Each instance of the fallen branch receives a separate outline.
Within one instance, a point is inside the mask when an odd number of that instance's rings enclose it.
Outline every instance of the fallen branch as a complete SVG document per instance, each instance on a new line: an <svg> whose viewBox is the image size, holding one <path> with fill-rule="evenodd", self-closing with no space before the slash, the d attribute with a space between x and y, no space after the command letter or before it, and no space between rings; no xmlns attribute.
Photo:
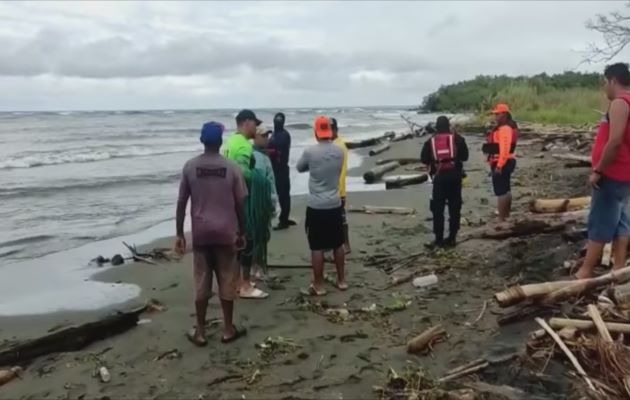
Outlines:
<svg viewBox="0 0 630 400"><path fill-rule="evenodd" d="M484 301L481 311L477 318L471 323L465 323L468 325L474 325L480 321L485 313L486 309L487 309L488 301Z"/></svg>
<svg viewBox="0 0 630 400"><path fill-rule="evenodd" d="M556 213L570 211L574 211L584 209L590 206L591 199L590 195L585 197L561 199L537 199L532 201L530 205L530 211L537 213Z"/></svg>
<svg viewBox="0 0 630 400"><path fill-rule="evenodd" d="M596 327L593 321L561 318L551 318L549 321L549 325L554 329L559 330L565 328L571 328L579 330L590 330ZM605 326L610 332L619 333L630 334L630 324L626 323L604 322ZM539 339L544 335L544 330L539 330L531 333L530 338L534 340Z"/></svg>
<svg viewBox="0 0 630 400"><path fill-rule="evenodd" d="M463 377L480 371L486 368L490 365L487 361L481 359L481 363L476 364L469 367L461 370L454 373L448 374L438 380L438 382L444 383L449 381Z"/></svg>
<svg viewBox="0 0 630 400"><path fill-rule="evenodd" d="M429 347L438 340L442 338L446 335L446 331L442 327L440 324L430 328L425 331L408 342L407 347L407 353L417 353L422 351Z"/></svg>
<svg viewBox="0 0 630 400"><path fill-rule="evenodd" d="M390 207L372 206L367 205L357 208L349 207L347 211L353 213L376 214L383 214L404 215L408 215L415 214L416 210L412 208L398 207Z"/></svg>
<svg viewBox="0 0 630 400"><path fill-rule="evenodd" d="M568 298L577 296L587 291L595 289L613 283L622 283L630 280L630 267L626 267L618 270L614 270L607 274L594 278L572 281L573 283L560 288L554 291L543 298L542 302L546 304L551 304Z"/></svg>
<svg viewBox="0 0 630 400"><path fill-rule="evenodd" d="M146 254L140 254L137 250L136 246L131 246L124 242L123 241L123 245L131 252L133 260L137 262L144 262L153 265L158 265L158 264L150 259L150 255Z"/></svg>
<svg viewBox="0 0 630 400"><path fill-rule="evenodd" d="M589 388L594 391L597 391L594 386L591 380L586 373L576 358L566 345L561 339L545 321L540 318L536 318L535 321L549 334L562 350L573 365L576 370L581 377L585 380Z"/></svg>

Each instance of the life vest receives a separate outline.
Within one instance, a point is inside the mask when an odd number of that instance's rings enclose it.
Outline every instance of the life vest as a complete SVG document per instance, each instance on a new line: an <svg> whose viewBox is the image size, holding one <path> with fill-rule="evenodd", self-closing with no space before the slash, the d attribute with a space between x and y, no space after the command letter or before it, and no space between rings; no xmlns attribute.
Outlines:
<svg viewBox="0 0 630 400"><path fill-rule="evenodd" d="M602 172L605 177L624 182L630 182L630 118L626 126L624 138L613 162ZM602 157L604 148L609 139L610 133L610 125L608 112L599 123L595 140L592 149L592 163L593 167L597 166ZM630 105L630 93L624 93L618 96L618 97Z"/></svg>
<svg viewBox="0 0 630 400"><path fill-rule="evenodd" d="M488 162L495 162L498 158L500 150L499 146L499 142L496 133L499 127L497 127L487 133L486 140L487 143L482 146L483 153L488 155ZM514 157L519 135L519 131L518 126L515 121L509 121L506 125L512 128L512 134L510 150L510 158Z"/></svg>
<svg viewBox="0 0 630 400"><path fill-rule="evenodd" d="M435 163L436 173L447 170L451 170L455 168L456 147L454 141L454 135L451 133L436 133L431 139L432 154L434 163Z"/></svg>

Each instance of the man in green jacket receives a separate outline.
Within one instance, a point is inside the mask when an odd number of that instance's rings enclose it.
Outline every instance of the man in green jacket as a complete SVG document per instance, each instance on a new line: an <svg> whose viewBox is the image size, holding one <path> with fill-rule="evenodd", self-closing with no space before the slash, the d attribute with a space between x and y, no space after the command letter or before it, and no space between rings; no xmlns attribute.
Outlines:
<svg viewBox="0 0 630 400"><path fill-rule="evenodd" d="M255 162L251 140L255 137L257 128L262 121L258 119L253 111L245 109L238 113L236 117L237 131L229 137L225 144L223 151L223 155L228 159L233 161L239 166L243 173L248 189L251 189L252 172L254 168ZM239 294L240 298L255 299L267 298L268 294L253 286L251 280L251 272L254 244L251 237L247 237L247 243L245 249L240 249L238 257L241 265L242 274Z"/></svg>

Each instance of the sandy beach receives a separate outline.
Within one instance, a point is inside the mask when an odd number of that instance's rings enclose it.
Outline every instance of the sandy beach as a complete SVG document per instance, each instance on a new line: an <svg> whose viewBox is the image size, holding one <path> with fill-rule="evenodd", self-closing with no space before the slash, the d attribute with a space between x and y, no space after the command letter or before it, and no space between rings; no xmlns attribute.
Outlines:
<svg viewBox="0 0 630 400"><path fill-rule="evenodd" d="M349 214L353 252L346 263L350 289L342 294L329 285L326 298L304 298L299 292L309 284L310 269L270 269L271 281L259 284L271 292L265 301L238 300L234 319L250 331L246 337L230 345L220 344L220 310L216 298L212 298L208 317L211 328L208 348L196 349L183 336L194 324L190 254L177 262L164 262L159 265L137 264L113 267L93 278L107 282L136 284L142 288L142 296L131 303L117 305L114 309L127 310L153 297L168 307L164 312L141 315L143 323L124 333L90 345L82 351L41 357L29 365L22 377L0 388L0 399L150 398L155 399L353 399L378 398L372 387L384 385L390 367L399 372L408 366L424 368L431 377L439 377L451 368L479 358L499 359L522 353L531 322L519 323L500 328L495 320L498 309L491 296L515 280L522 282L544 280L573 250L556 234L504 241L468 240L452 251L427 254L393 275L402 276L412 271L438 274L439 284L421 291L406 283L384 290L392 277L366 261L380 254L402 256L423 250L423 244L432 239L430 213L428 208L431 187L428 183L399 190L350 193L347 200L351 206L374 205L412 207L418 211L412 216ZM532 197L576 196L586 194L585 169L565 169L537 146L522 145L519 150L519 162L514 179L514 211L523 213ZM463 232L493 220L495 207L486 167L479 151L481 136L465 135L472 155L466 166L469 181L464 189ZM0 343L44 335L51 328L93 320L114 310L108 309L96 312L64 313L33 317L0 318ZM562 399L569 380L550 369L545 376L535 378L498 365L484 370L483 379L496 384L508 384L526 391L529 399ZM309 255L302 225L283 232L273 232L270 248L271 265L308 265ZM406 340L439 323L449 335L443 343L436 344L429 355L407 355ZM394 143L382 158L418 157L423 138ZM112 376L110 383L102 383L93 375L96 365L106 365ZM305 197L293 198L293 217L303 222ZM367 159L362 166L349 172L359 177L378 157ZM145 247L169 247L173 238L164 238ZM258 348L269 337L274 347L268 351ZM395 174L412 173L400 168Z"/></svg>

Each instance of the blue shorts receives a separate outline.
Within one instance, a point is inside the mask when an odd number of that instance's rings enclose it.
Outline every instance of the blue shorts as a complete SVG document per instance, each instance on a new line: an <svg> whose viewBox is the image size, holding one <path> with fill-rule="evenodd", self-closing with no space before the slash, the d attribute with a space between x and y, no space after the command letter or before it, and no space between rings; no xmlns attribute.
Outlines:
<svg viewBox="0 0 630 400"><path fill-rule="evenodd" d="M628 207L628 201L630 194L630 183L618 181L603 177L600 181L598 189L593 189L590 210L588 218L588 232L589 240L600 242L607 243L620 236L630 236L630 219Z"/></svg>

